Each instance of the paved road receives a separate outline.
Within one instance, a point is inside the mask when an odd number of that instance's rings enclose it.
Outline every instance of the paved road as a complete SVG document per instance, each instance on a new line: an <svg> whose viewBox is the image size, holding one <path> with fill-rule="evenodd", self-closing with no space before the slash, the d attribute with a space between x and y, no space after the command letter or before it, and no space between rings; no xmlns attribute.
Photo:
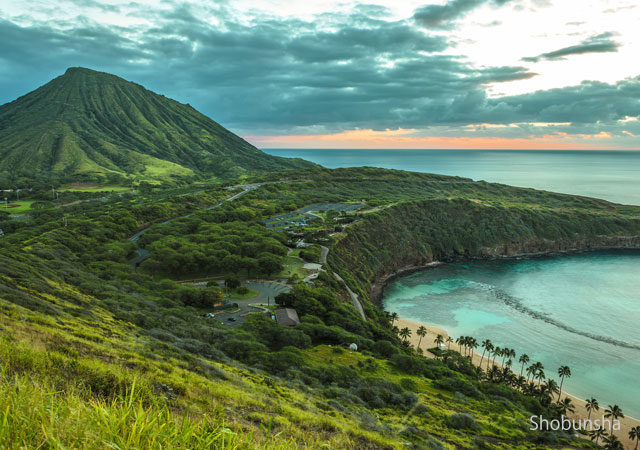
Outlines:
<svg viewBox="0 0 640 450"><path fill-rule="evenodd" d="M232 313L222 312L216 313L216 317L224 323L232 327L236 327L246 320L249 313L265 311L259 307L251 306L252 304L265 303L269 303L273 306L275 296L283 292L289 292L291 289L282 282L270 281L251 280L242 284L259 292L258 296L250 299L231 299L230 301L238 304L239 310ZM231 318L236 320L229 320Z"/></svg>
<svg viewBox="0 0 640 450"><path fill-rule="evenodd" d="M321 250L320 261L321 264L326 264L327 262L327 257L330 249L324 246L320 245Z"/></svg>
<svg viewBox="0 0 640 450"><path fill-rule="evenodd" d="M352 300L353 305L360 314L363 320L367 321L366 315L363 308L361 303L358 298L357 294L356 294L351 290L343 279L336 273L334 273L335 278L343 283L346 289Z"/></svg>

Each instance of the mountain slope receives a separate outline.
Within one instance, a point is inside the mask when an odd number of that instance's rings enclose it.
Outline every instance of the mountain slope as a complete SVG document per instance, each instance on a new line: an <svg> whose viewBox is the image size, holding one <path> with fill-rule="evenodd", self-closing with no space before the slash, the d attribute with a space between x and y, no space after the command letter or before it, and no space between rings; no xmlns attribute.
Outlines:
<svg viewBox="0 0 640 450"><path fill-rule="evenodd" d="M82 68L70 68L64 74L32 92L0 107L0 172L22 173L27 175L52 172L72 177L103 177L108 174L117 174L140 179L165 180L171 177L204 174L221 178L229 178L248 174L311 166L314 164L302 160L275 157L264 153L191 107L152 92L141 86L113 75Z"/></svg>

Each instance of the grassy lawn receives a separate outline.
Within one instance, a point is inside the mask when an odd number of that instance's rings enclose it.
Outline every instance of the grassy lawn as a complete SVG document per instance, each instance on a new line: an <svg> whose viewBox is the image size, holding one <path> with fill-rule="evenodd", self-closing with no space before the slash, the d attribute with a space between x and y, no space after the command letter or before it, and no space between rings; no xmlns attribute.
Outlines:
<svg viewBox="0 0 640 450"><path fill-rule="evenodd" d="M250 299L255 297L259 295L259 293L257 290L249 289L248 293L242 294L238 293L236 289L229 291L228 294L230 299Z"/></svg>
<svg viewBox="0 0 640 450"><path fill-rule="evenodd" d="M8 209L4 209L5 205L4 204L4 200L3 198L0 204L1 209L6 211L13 215L22 215L26 212L30 210L31 205L35 200L17 201L9 201L9 205L16 204L21 206L15 207L9 207Z"/></svg>
<svg viewBox="0 0 640 450"><path fill-rule="evenodd" d="M304 262L298 257L290 256L286 256L284 262L284 270L279 273L275 275L275 278L288 278L295 274L303 278L307 275L307 271L303 267Z"/></svg>

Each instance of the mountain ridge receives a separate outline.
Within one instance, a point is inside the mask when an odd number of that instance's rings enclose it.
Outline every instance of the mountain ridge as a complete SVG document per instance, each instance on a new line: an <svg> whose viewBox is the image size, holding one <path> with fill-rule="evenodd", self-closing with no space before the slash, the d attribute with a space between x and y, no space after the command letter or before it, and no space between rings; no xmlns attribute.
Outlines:
<svg viewBox="0 0 640 450"><path fill-rule="evenodd" d="M0 172L25 173L51 173L70 178L127 178L161 181L184 178L211 177L226 179L275 171L316 166L301 159L288 159L268 155L190 106L151 91L142 86L114 75L85 68L73 67L44 85L0 107Z"/></svg>

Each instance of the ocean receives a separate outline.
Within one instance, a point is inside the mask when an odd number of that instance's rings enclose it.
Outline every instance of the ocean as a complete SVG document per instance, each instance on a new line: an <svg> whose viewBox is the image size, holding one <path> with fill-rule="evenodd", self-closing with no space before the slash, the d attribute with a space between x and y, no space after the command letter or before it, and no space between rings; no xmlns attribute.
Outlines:
<svg viewBox="0 0 640 450"><path fill-rule="evenodd" d="M361 166L368 166L460 176L510 185L599 198L618 203L640 205L640 151L607 151L499 150L399 150L291 149L263 149L267 153L278 156L303 158L330 168Z"/></svg>
<svg viewBox="0 0 640 450"><path fill-rule="evenodd" d="M564 389L582 399L596 397L601 405L618 404L627 415L640 419L640 261L640 251L630 251L594 252L536 258L452 263L421 271L398 279L389 284L385 290L383 303L386 310L413 321L433 324L445 329L453 336L473 336L480 342L489 338L496 346L513 348L518 354L512 367L518 374L521 368L516 359L523 353L529 354L531 362L541 361L546 375L558 381L557 368L565 364L571 368L572 376L564 381Z"/></svg>
<svg viewBox="0 0 640 450"><path fill-rule="evenodd" d="M573 375L564 381L564 389L581 398L596 397L601 405L618 404L627 415L640 419L640 251L609 251L522 259L458 262L420 271L393 281L386 289L383 302L385 309L409 320L437 325L448 330L453 336L470 335L478 340L491 339L497 346L513 348L518 354L527 353L532 361L541 361L547 375L557 380L557 367L568 364ZM370 166L462 176L485 181L600 198L619 203L640 205L640 151L546 151L490 150L315 150L269 149L264 151L277 156L300 157L330 168L358 166ZM520 367L516 359L513 369L518 373Z"/></svg>

